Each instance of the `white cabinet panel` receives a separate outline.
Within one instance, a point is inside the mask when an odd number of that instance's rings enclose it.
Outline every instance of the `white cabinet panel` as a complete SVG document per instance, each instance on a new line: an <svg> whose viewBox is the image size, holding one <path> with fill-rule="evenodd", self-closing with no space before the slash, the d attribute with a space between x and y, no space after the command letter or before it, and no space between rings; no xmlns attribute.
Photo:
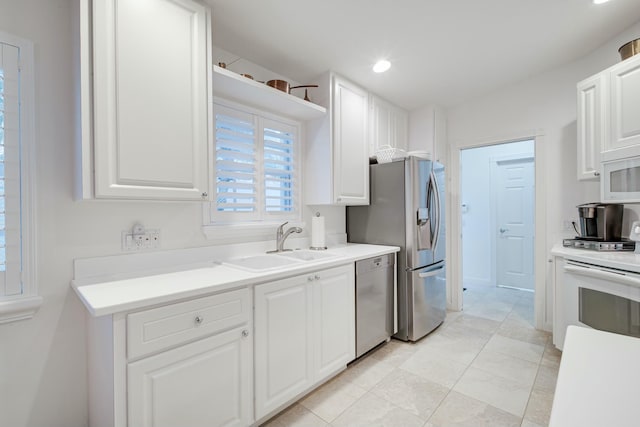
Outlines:
<svg viewBox="0 0 640 427"><path fill-rule="evenodd" d="M287 279L265 285L255 286L255 331L256 335L255 360L256 419L264 416L306 389L312 382L312 337L311 308L312 298L311 289L307 283L307 276Z"/></svg>
<svg viewBox="0 0 640 427"><path fill-rule="evenodd" d="M321 88L325 88L325 93L318 93L316 101L328 109L329 113L325 118L313 120L307 123L307 146L305 152L305 200L306 204L363 205L369 204L369 187L368 94L365 90L334 74L328 73L320 78L317 82Z"/></svg>
<svg viewBox="0 0 640 427"><path fill-rule="evenodd" d="M247 426L251 421L250 408L251 394L249 344L251 338L243 334L244 329L238 328L158 355L146 358L128 365L128 426L145 427L171 427L180 426L201 427L224 426Z"/></svg>
<svg viewBox="0 0 640 427"><path fill-rule="evenodd" d="M335 76L334 81L334 128L333 132L334 152L334 192L337 202L350 205L359 204L368 204L369 196L369 184L367 127L368 97L367 92Z"/></svg>
<svg viewBox="0 0 640 427"><path fill-rule="evenodd" d="M175 200L201 200L207 191L208 173L208 102L210 98L209 23L208 9L200 3L190 0L150 0L142 1L105 0L93 2L92 32L93 36L93 146L95 173L95 198L117 198Z"/></svg>
<svg viewBox="0 0 640 427"><path fill-rule="evenodd" d="M255 301L255 402L256 420L259 421L272 414L313 386L337 373L355 358L355 284L354 265L343 266L256 286L254 295Z"/></svg>
<svg viewBox="0 0 640 427"><path fill-rule="evenodd" d="M608 133L608 110L607 106L608 94L608 76L605 72L578 83L577 88L577 168L578 180L597 179L600 173L600 153L606 141Z"/></svg>
<svg viewBox="0 0 640 427"><path fill-rule="evenodd" d="M326 378L355 358L355 291L352 285L354 273L352 269L336 269L318 273L318 278L313 286L314 335L317 339L316 343L319 347L314 351L315 359L315 368L319 380Z"/></svg>
<svg viewBox="0 0 640 427"><path fill-rule="evenodd" d="M250 291L245 288L160 307L127 315L127 344L128 358L131 359L162 350L228 329L248 323L250 318L252 308L251 303Z"/></svg>
<svg viewBox="0 0 640 427"><path fill-rule="evenodd" d="M640 145L640 56L636 56L613 67L610 72L611 86L611 139L606 149L613 150L630 146Z"/></svg>
<svg viewBox="0 0 640 427"><path fill-rule="evenodd" d="M374 95L370 95L370 144L369 155L374 156L378 150L389 147L394 148L401 149L406 151L408 143L407 137L408 133L408 112Z"/></svg>
<svg viewBox="0 0 640 427"><path fill-rule="evenodd" d="M306 276L282 280L274 283L255 286L255 410L257 419L267 414L306 389L312 382L311 309L312 295Z"/></svg>

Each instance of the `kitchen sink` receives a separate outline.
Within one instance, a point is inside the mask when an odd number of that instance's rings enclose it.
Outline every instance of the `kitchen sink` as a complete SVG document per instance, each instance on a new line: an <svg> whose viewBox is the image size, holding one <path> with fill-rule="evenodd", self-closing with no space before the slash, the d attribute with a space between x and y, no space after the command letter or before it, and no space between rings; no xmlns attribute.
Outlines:
<svg viewBox="0 0 640 427"><path fill-rule="evenodd" d="M279 256L284 257L306 261L310 261L330 258L337 256L329 253L309 250L297 250L295 251L290 251L278 253Z"/></svg>
<svg viewBox="0 0 640 427"><path fill-rule="evenodd" d="M335 257L336 255L322 252L307 250L297 250L293 251L289 251L272 254L257 255L227 260L223 263L234 267L255 272L265 271L295 265L307 261L313 261Z"/></svg>
<svg viewBox="0 0 640 427"><path fill-rule="evenodd" d="M251 271L262 271L274 269L297 264L301 262L301 260L293 257L282 257L271 255L257 255L255 256L226 260L224 263L234 267Z"/></svg>

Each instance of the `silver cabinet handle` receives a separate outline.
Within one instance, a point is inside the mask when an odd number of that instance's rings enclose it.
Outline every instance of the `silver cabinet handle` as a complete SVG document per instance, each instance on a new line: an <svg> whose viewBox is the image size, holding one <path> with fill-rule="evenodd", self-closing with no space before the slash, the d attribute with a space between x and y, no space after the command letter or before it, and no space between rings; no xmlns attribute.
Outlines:
<svg viewBox="0 0 640 427"><path fill-rule="evenodd" d="M249 336L249 331L245 329L245 330L242 331L242 337L246 337L245 338Z"/></svg>
<svg viewBox="0 0 640 427"><path fill-rule="evenodd" d="M600 177L600 172L596 171L594 171L594 176L598 177L599 175Z"/></svg>
<svg viewBox="0 0 640 427"><path fill-rule="evenodd" d="M500 227L499 232L502 234L508 231L509 230L505 228L501 228Z"/></svg>
<svg viewBox="0 0 640 427"><path fill-rule="evenodd" d="M201 325L204 319L203 318L203 317L199 316L199 315L195 317L194 321L196 325Z"/></svg>

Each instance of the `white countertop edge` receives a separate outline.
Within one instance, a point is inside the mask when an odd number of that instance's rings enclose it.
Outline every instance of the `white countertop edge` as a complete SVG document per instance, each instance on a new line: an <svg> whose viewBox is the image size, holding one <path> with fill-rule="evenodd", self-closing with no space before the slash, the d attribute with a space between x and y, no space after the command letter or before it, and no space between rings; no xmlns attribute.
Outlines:
<svg viewBox="0 0 640 427"><path fill-rule="evenodd" d="M637 389L640 382L640 369L637 364L640 359L640 339L578 326L570 325L567 330L564 348L550 416L549 427L596 427L607 426L626 427L637 426L640 419L640 407L637 396Z"/></svg>
<svg viewBox="0 0 640 427"><path fill-rule="evenodd" d="M563 246L561 242L551 248L551 254L555 256L560 256L566 258L591 264L599 265L612 268L640 273L640 255L630 251L618 252L602 252L583 249L569 248Z"/></svg>
<svg viewBox="0 0 640 427"><path fill-rule="evenodd" d="M304 262L287 267L259 272L250 272L222 264L217 264L207 268L199 268L118 280L112 280L99 283L87 284L72 280L72 287L83 303L90 314L95 317L110 315L121 312L137 310L155 305L171 303L186 299L258 284L328 268L349 264L367 258L398 252L401 248L393 246L358 244L348 244L330 249L326 252L337 255L331 258ZM187 280L188 285L181 284L177 289L173 283Z"/></svg>

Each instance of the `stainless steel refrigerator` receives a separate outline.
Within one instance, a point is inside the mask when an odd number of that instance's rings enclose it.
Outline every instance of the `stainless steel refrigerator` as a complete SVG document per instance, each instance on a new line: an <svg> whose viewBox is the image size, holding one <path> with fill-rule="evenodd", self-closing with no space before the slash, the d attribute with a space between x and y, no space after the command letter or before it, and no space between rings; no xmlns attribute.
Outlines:
<svg viewBox="0 0 640 427"><path fill-rule="evenodd" d="M406 341L415 341L432 331L444 321L446 313L445 213L444 208L445 173L443 164L411 156L394 162L370 165L370 205L347 207L347 233L349 242L392 245L401 247L397 261L398 308L398 331L393 337Z"/></svg>

